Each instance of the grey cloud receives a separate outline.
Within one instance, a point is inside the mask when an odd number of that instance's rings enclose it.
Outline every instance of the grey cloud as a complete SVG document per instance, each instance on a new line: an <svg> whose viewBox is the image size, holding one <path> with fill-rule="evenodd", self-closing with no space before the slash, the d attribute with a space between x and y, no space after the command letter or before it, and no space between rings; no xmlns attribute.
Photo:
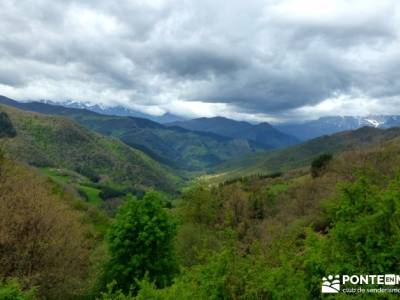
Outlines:
<svg viewBox="0 0 400 300"><path fill-rule="evenodd" d="M183 47L183 48L172 46L166 49L161 49L156 53L156 57L158 57L156 66L157 70L172 76L180 77L186 79L207 79L208 76L219 76L223 77L237 72L241 69L247 67L245 61L240 57L234 56L230 54L203 48L200 44L194 47Z"/></svg>
<svg viewBox="0 0 400 300"><path fill-rule="evenodd" d="M13 96L22 97L33 91L32 97L51 98L56 96L57 85L75 87L69 96L67 87L62 89L66 98L76 97L82 88L82 95L93 95L111 104L122 98L127 103L165 107L168 101L197 101L228 104L238 112L265 114L275 117L306 106L312 106L337 95L360 96L381 100L382 105L386 105L385 98L395 99L400 94L400 56L397 51L400 46L400 4L393 0L384 4L371 1L354 1L355 11L351 11L348 1L334 0L339 10L325 18L318 15L318 10L313 16L306 8L300 12L295 5L300 0L266 1L232 1L229 5L219 0L192 1L188 0L156 1L95 1L5 0L0 3L0 64L8 67L0 69L0 84L12 87Z"/></svg>

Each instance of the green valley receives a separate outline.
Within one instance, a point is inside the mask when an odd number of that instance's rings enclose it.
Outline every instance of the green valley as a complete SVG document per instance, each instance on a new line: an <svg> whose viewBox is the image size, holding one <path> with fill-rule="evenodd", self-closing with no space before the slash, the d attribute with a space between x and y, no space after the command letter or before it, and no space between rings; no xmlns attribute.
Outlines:
<svg viewBox="0 0 400 300"><path fill-rule="evenodd" d="M196 132L184 129L180 127L168 127L146 119L104 115L83 109L68 108L60 106L35 102L21 103L5 97L0 97L0 103L15 107L20 109L47 114L59 115L69 118L90 129L101 134L119 139L128 145L141 150L154 159L159 161L173 168L185 171L203 171L231 158L271 149L271 147L244 139L220 136L212 133Z"/></svg>

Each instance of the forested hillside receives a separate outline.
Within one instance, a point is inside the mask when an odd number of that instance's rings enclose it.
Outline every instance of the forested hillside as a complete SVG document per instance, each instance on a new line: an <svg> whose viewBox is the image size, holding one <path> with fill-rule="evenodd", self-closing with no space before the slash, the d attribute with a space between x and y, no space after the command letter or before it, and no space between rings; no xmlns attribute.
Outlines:
<svg viewBox="0 0 400 300"><path fill-rule="evenodd" d="M0 160L0 299L76 299L90 294L93 287L93 277L101 271L95 260L104 260L107 254L103 249L102 240L108 221L104 214L94 207L84 203L68 191L62 188L35 170L7 158L1 153Z"/></svg>
<svg viewBox="0 0 400 300"><path fill-rule="evenodd" d="M383 143L396 137L400 136L400 128L396 127L388 129L381 129L370 127L364 127L353 131L347 131L321 137L311 140L307 142L280 150L271 151L267 153L263 153L245 156L238 159L231 160L216 167L215 171L221 174L222 179L258 173L265 174L284 171L302 167L309 165L314 158L322 154L327 153L333 154L348 150L360 150Z"/></svg>
<svg viewBox="0 0 400 300"><path fill-rule="evenodd" d="M177 189L178 177L172 171L153 160L140 151L129 147L116 139L108 138L92 132L70 120L63 118L21 111L1 104L0 109L3 117L1 122L2 132L9 130L7 126L7 118L9 119L16 133L15 137L4 140L3 142L6 153L11 157L18 160L40 168L53 168L70 170L87 177L90 181L102 185L106 185L135 190L145 190L152 186L162 190L172 192Z"/></svg>
<svg viewBox="0 0 400 300"><path fill-rule="evenodd" d="M276 177L251 176L216 186L198 184L185 191L177 206L176 214L181 220L176 243L177 254L182 270L171 286L159 289L148 280L142 281L138 296L122 296L121 292L113 294L109 292L104 299L249 299L326 299L321 292L321 279L328 274L374 274L379 270L395 274L398 268L400 226L398 220L400 205L400 182L398 177L400 158L399 140L397 139L384 145L368 150L346 152L321 166L317 177L311 177L308 172L292 172ZM375 295L363 295L362 299L377 299ZM335 298L348 299L349 295L337 294ZM377 286L364 284L364 288Z"/></svg>

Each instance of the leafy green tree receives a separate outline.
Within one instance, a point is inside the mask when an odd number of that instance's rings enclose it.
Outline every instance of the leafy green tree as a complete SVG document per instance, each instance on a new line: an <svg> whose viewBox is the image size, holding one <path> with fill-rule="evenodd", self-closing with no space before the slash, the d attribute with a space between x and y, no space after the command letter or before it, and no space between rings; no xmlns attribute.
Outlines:
<svg viewBox="0 0 400 300"><path fill-rule="evenodd" d="M142 200L138 200L132 196L128 196L125 203L121 207L117 215L115 223L111 227L108 237L109 248L110 252L110 259L106 269L106 278L107 282L116 281L115 288L126 292L132 289L137 291L138 283L136 283L146 277L158 287L163 287L170 284L177 267L173 246L173 242L176 231L176 225L163 207L160 194L156 192L148 192Z"/></svg>

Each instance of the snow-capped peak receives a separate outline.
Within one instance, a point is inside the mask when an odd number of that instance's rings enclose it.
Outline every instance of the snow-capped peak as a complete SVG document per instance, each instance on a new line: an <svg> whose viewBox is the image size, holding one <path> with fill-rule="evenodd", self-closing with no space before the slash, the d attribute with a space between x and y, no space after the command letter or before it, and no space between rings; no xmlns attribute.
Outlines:
<svg viewBox="0 0 400 300"><path fill-rule="evenodd" d="M365 119L366 122L370 124L368 125L375 127L375 128L379 127L382 123L383 125L383 122L380 122L374 119Z"/></svg>

